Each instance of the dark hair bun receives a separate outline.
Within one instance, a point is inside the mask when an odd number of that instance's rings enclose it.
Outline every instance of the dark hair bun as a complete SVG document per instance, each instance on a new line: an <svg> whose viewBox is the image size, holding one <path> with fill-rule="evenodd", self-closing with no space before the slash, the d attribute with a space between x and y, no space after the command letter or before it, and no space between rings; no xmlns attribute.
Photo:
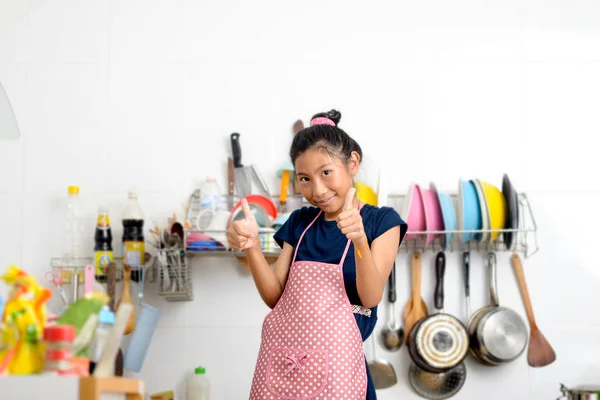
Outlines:
<svg viewBox="0 0 600 400"><path fill-rule="evenodd" d="M340 120L341 120L341 113L338 111L334 109L332 109L326 113L328 118L335 122L336 126L338 125Z"/></svg>

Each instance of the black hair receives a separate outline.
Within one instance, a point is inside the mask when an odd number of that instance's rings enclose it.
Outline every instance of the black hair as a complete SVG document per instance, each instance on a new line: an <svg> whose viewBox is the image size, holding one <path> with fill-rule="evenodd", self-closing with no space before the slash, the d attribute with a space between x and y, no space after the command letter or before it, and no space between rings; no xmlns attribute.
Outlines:
<svg viewBox="0 0 600 400"><path fill-rule="evenodd" d="M327 118L334 122L335 126L324 124L313 125L306 128L297 133L294 138L289 153L293 165L298 156L310 149L315 148L321 148L325 150L333 157L337 157L347 165L353 151L356 151L362 161L362 150L358 143L344 131L337 126L341 118L341 113L333 109L325 113L315 114L310 120L321 117Z"/></svg>

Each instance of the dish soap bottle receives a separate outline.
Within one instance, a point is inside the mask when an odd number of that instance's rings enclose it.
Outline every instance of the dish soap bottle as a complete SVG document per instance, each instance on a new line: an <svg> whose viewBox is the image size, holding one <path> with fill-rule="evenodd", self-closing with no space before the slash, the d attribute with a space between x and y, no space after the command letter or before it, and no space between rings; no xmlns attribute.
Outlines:
<svg viewBox="0 0 600 400"><path fill-rule="evenodd" d="M189 379L187 383L186 390L186 400L210 400L210 383L205 373L205 368L200 366L195 369L195 372Z"/></svg>

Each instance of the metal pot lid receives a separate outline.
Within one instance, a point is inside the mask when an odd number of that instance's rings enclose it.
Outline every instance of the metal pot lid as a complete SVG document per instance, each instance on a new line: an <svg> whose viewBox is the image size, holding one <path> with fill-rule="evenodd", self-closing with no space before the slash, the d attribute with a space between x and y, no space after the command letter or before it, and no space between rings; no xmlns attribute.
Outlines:
<svg viewBox="0 0 600 400"><path fill-rule="evenodd" d="M461 362L467 354L469 347L469 341L466 329L462 323L451 315L445 314L437 314L425 319L420 325L415 338L419 353L425 362L433 368L442 369L454 366Z"/></svg>
<svg viewBox="0 0 600 400"><path fill-rule="evenodd" d="M502 307L498 307L485 318L480 321L479 339L482 345L496 358L503 361L510 361L515 359L520 356L527 346L528 338L528 333L527 328L522 318L513 310Z"/></svg>

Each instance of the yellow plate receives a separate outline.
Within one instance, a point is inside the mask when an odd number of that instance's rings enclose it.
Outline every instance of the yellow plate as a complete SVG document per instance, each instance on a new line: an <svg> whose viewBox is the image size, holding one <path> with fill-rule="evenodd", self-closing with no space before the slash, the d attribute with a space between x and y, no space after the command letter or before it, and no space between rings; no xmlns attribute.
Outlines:
<svg viewBox="0 0 600 400"><path fill-rule="evenodd" d="M480 181L483 189L488 207L490 220L490 229L495 231L504 229L506 225L507 209L506 201L501 191L496 187L486 182ZM491 232L491 241L494 241L500 234L500 232Z"/></svg>

